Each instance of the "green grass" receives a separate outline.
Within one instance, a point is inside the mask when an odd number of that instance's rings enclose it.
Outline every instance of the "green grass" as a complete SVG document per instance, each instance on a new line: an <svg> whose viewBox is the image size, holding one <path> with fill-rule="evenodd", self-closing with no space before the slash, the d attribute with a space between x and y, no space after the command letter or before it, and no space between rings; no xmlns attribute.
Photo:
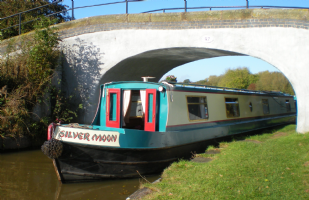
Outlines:
<svg viewBox="0 0 309 200"><path fill-rule="evenodd" d="M309 134L297 134L295 131L295 125L289 125L273 133L269 132L258 135L245 137L249 142L240 141L224 142L220 143L220 147L221 153L211 156L214 160L208 163L195 163L182 160L173 164L164 171L161 182L157 184L146 184L145 186L150 188L155 192L147 196L143 199L247 199L309 199ZM253 141L261 141L261 143L251 142Z"/></svg>

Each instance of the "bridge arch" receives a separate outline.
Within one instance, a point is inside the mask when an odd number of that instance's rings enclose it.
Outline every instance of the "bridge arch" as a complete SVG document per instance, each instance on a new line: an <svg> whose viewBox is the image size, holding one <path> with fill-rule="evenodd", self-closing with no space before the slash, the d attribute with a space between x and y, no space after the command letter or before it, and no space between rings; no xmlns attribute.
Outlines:
<svg viewBox="0 0 309 200"><path fill-rule="evenodd" d="M87 29L76 31L76 23L74 28L62 31L63 45L68 49L63 51L65 55L64 72L72 79L71 71L76 79L71 82L68 88L73 88L80 83L85 87L80 94L87 97L88 106L81 122L89 123L94 115L97 99L97 91L100 84L108 81L137 80L146 75L157 77L157 81L166 71L185 63L204 58L233 55L246 55L258 58L267 62L279 69L288 79L293 87L298 99L298 111L297 132L303 132L309 131L309 123L306 125L306 120L309 116L309 106L306 106L309 96L306 92L309 88L309 78L307 82L309 59L309 40L307 14L302 11L271 11L252 10L248 11L238 11L243 14L238 20L232 15L228 16L234 19L224 19L224 15L232 11L221 11L216 13L221 15L216 19L207 12L197 12L204 17L198 18L196 13L183 13L161 14L166 18L157 21L158 16L149 14L140 14L141 18L149 21L130 22L130 16L126 15L126 21L114 23L104 23L100 29L90 31L92 21L88 19ZM288 17L290 12L298 13L300 15ZM82 80L80 76L86 76ZM83 91L88 92L86 96Z"/></svg>
<svg viewBox="0 0 309 200"><path fill-rule="evenodd" d="M166 73L174 68L187 63L198 60L202 59L218 57L226 56L230 56L243 55L235 52L226 51L218 49L214 49L191 47L175 47L171 48L158 49L145 52L130 57L123 60L118 63L104 74L101 78L100 83L102 84L106 82L115 81L126 81L133 80L142 81L141 76L151 76L156 77L150 81L158 82L161 77ZM119 73L124 72L126 73Z"/></svg>

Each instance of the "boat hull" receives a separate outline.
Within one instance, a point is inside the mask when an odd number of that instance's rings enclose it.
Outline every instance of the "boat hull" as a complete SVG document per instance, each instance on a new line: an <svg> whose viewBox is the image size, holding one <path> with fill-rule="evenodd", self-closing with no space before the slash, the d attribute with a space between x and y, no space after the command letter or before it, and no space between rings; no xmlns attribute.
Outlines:
<svg viewBox="0 0 309 200"><path fill-rule="evenodd" d="M96 147L88 145L78 145L70 143L64 143L64 151L63 155L55 160L54 164L59 175L58 177L63 183L87 181L112 178L127 178L140 177L140 175L147 175L160 173L173 162L181 158L188 159L195 153L205 152L206 147L210 143L210 139L205 141L197 142L189 144L166 148L138 149L130 149L112 148Z"/></svg>
<svg viewBox="0 0 309 200"><path fill-rule="evenodd" d="M54 160L54 164L58 177L63 183L87 181L93 181L102 179L117 178L129 178L138 177L141 175L147 175L160 173L173 162L179 159L189 159L195 153L205 152L209 144L214 144L214 139L250 131L291 123L295 121L295 116L286 116L267 120L246 122L236 125L229 125L211 128L205 128L193 130L168 132L164 134L157 133L156 139L153 135L154 141L165 141L164 135L172 135L175 139L177 134L178 141L188 141L191 137L198 139L200 134L204 135L204 139L180 145L172 145L167 147L137 148L119 148L76 143L63 141L63 152L61 156Z"/></svg>

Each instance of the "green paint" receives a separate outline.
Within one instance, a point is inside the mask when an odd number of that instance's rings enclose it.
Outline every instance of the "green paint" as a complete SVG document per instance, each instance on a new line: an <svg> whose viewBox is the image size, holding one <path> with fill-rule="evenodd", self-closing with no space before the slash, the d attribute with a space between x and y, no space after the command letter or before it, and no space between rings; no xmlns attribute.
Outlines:
<svg viewBox="0 0 309 200"><path fill-rule="evenodd" d="M117 105L117 94L113 93L111 93L110 96L110 113L109 120L114 121L116 121L116 117Z"/></svg>
<svg viewBox="0 0 309 200"><path fill-rule="evenodd" d="M152 123L153 108L153 94L148 94L148 99L149 103L148 101L149 105L148 103L148 109L147 107L148 111L148 122L151 123Z"/></svg>

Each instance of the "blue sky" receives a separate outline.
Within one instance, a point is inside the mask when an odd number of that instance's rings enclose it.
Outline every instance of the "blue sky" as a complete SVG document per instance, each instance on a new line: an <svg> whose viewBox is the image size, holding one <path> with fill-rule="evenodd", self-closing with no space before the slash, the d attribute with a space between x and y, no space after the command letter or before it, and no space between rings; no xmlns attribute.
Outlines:
<svg viewBox="0 0 309 200"><path fill-rule="evenodd" d="M278 71L275 67L259 59L247 56L239 56L235 57L231 56L217 58L205 59L189 63L175 68L163 76L163 79L167 74L175 75L178 79L178 81L182 81L185 79L189 79L192 81L196 81L204 79L212 75L222 75L228 68L248 67L252 74L267 70L270 71ZM152 10L166 8L184 8L184 0L145 0L147 1L129 3L129 7L128 9L129 13L139 13ZM77 9L73 12L76 19L100 15L119 14L124 14L126 10L125 3L112 5L95 7L89 8ZM187 0L187 7L218 6L246 6L246 0ZM254 6L266 5L269 6L279 6L302 7L309 7L309 0L249 0L249 5ZM74 0L74 7L86 6L114 2L123 1L125 0ZM69 6L70 9L72 5L72 0L64 0L62 4ZM181 12L184 10L177 10L176 12Z"/></svg>

